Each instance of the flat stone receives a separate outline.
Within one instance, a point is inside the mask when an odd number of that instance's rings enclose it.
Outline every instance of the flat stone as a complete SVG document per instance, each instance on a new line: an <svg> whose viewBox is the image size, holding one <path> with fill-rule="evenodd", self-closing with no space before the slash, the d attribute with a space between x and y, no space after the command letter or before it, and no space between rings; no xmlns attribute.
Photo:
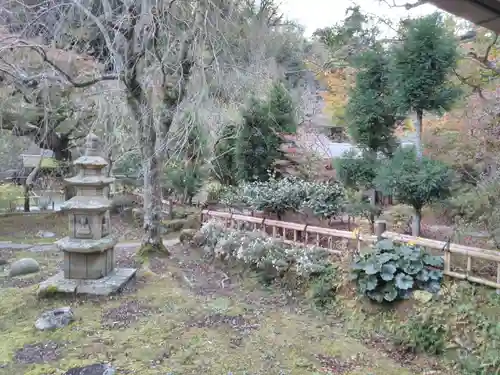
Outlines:
<svg viewBox="0 0 500 375"><path fill-rule="evenodd" d="M108 365L104 364L93 364L88 366L72 368L63 374L66 375L114 375L116 372L114 368Z"/></svg>
<svg viewBox="0 0 500 375"><path fill-rule="evenodd" d="M66 237L59 240L55 243L58 248L64 251L70 252L85 253L102 252L108 249L112 248L117 244L117 240L111 236L107 236L97 240L87 239L75 239L70 237Z"/></svg>
<svg viewBox="0 0 500 375"><path fill-rule="evenodd" d="M52 238L56 236L56 234L52 232L48 231L38 231L37 233L37 237L44 238Z"/></svg>
<svg viewBox="0 0 500 375"><path fill-rule="evenodd" d="M24 275L37 272L41 269L38 263L35 259L29 258L24 258L19 260L12 263L9 272L9 276L12 277Z"/></svg>
<svg viewBox="0 0 500 375"><path fill-rule="evenodd" d="M35 322L35 327L39 330L43 331L48 330L53 330L58 328L62 328L70 324L75 320L73 312L70 307L63 307L44 312Z"/></svg>
<svg viewBox="0 0 500 375"><path fill-rule="evenodd" d="M94 280L66 279L65 280L63 271L57 274L39 284L38 293L39 296L45 296L58 293L65 294L87 295L106 296L119 292L135 275L137 270L132 268L116 268L112 272L106 276L100 279Z"/></svg>
<svg viewBox="0 0 500 375"><path fill-rule="evenodd" d="M34 245L28 244L24 244L14 243L10 241L1 241L0 244L0 250L3 249L22 250L31 248Z"/></svg>
<svg viewBox="0 0 500 375"><path fill-rule="evenodd" d="M412 298L417 301L424 304L430 302L433 298L433 294L429 292L421 290L417 290L412 293Z"/></svg>

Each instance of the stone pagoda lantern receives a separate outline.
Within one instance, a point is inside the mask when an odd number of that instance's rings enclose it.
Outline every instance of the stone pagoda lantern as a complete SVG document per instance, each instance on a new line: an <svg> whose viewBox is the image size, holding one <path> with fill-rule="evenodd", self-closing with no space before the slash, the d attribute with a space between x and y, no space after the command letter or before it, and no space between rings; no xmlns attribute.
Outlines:
<svg viewBox="0 0 500 375"><path fill-rule="evenodd" d="M61 206L61 210L68 213L69 221L69 236L61 239L55 243L63 253L63 271L40 284L39 292L47 291L72 293L106 295L116 292L129 280L135 275L136 269L115 269L115 247L117 240L110 235L110 200L103 194L115 178L105 176L103 170L108 164L106 160L99 155L99 138L92 133L87 136L85 155L77 159L74 163L78 170L78 174L65 180L66 183L76 188L76 195Z"/></svg>

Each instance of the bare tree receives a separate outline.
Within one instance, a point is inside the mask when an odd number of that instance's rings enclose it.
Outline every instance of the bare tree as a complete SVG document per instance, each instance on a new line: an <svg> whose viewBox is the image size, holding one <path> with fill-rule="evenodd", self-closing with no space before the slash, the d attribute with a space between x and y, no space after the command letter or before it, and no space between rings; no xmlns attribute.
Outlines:
<svg viewBox="0 0 500 375"><path fill-rule="evenodd" d="M0 69L0 73L9 78L9 86L24 103L39 111L50 103L50 107L65 108L64 115L56 109L34 119L19 118L8 112L1 115L4 128L25 130L43 148L69 151L71 144L91 126L98 126L108 138L107 156L112 156L112 149L125 150L114 146L121 135L114 127L119 125L125 130L132 122L143 162L144 190L144 236L142 250L168 252L163 245L160 232L162 192L160 181L161 170L171 151L181 145L171 139L174 126L184 126L175 119L188 99L196 108L196 101L205 100L219 106L220 102L214 95L214 83L221 82L221 77L233 76L260 84L262 72L272 66L276 66L276 51L269 52L270 43L283 20L272 1L258 2L247 0L236 1L220 0L143 0L139 2L120 0L71 0L67 2L48 0L43 5L17 2L24 6L25 20L40 20L52 11L57 13L47 22L60 33L46 33L44 27L32 29L17 27L21 34L16 36L10 34L0 51L29 51L31 59L36 58L37 70L31 60L21 72L15 62L4 57L5 69ZM113 95L123 97L132 121L126 124L116 121L96 123L96 119L102 119L98 106L91 98L107 90L114 90ZM63 63L48 52L55 52L41 43L28 40L24 37L41 35L48 41L65 50L76 51L81 58L84 53L93 57L83 69L65 65L72 59L68 56ZM61 131L61 124L71 120L73 124L69 130ZM270 83L280 72L268 74ZM238 91L245 93L240 81ZM248 77L251 70L257 75Z"/></svg>

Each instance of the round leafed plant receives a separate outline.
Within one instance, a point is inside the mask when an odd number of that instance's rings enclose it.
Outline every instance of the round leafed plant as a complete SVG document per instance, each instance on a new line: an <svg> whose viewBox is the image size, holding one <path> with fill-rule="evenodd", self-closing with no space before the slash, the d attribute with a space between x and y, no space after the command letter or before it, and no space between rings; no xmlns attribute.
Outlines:
<svg viewBox="0 0 500 375"><path fill-rule="evenodd" d="M352 278L356 281L359 292L380 303L385 301L390 302L407 298L414 289L422 289L434 293L439 291L443 274L443 257L430 255L422 247L406 244L399 244L387 239L377 242L373 250L357 257L352 267Z"/></svg>

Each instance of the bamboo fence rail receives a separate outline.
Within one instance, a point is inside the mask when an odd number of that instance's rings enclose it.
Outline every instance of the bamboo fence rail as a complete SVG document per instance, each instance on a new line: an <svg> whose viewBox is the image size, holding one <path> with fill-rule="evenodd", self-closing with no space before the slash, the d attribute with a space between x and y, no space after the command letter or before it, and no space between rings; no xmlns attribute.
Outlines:
<svg viewBox="0 0 500 375"><path fill-rule="evenodd" d="M372 244L381 239L390 239L396 242L412 244L441 251L444 262L444 274L457 279L465 280L494 288L500 291L500 252L446 242L400 234L395 232L386 231L386 221L377 221L375 225L375 235L362 234L356 231L347 231L296 223L273 220L261 217L243 215L226 212L203 210L201 214L201 221L205 222L211 218L225 221L228 227L240 229L246 225L255 230L271 231L272 237L280 238L285 242L291 244L310 244L323 247L334 254L340 255L345 252L333 248L335 238L345 239L355 241L359 252L363 243ZM472 262L479 259L496 263L496 282L472 275ZM466 257L466 272L451 271L451 254L458 254ZM327 242L326 247L322 239L326 238Z"/></svg>

